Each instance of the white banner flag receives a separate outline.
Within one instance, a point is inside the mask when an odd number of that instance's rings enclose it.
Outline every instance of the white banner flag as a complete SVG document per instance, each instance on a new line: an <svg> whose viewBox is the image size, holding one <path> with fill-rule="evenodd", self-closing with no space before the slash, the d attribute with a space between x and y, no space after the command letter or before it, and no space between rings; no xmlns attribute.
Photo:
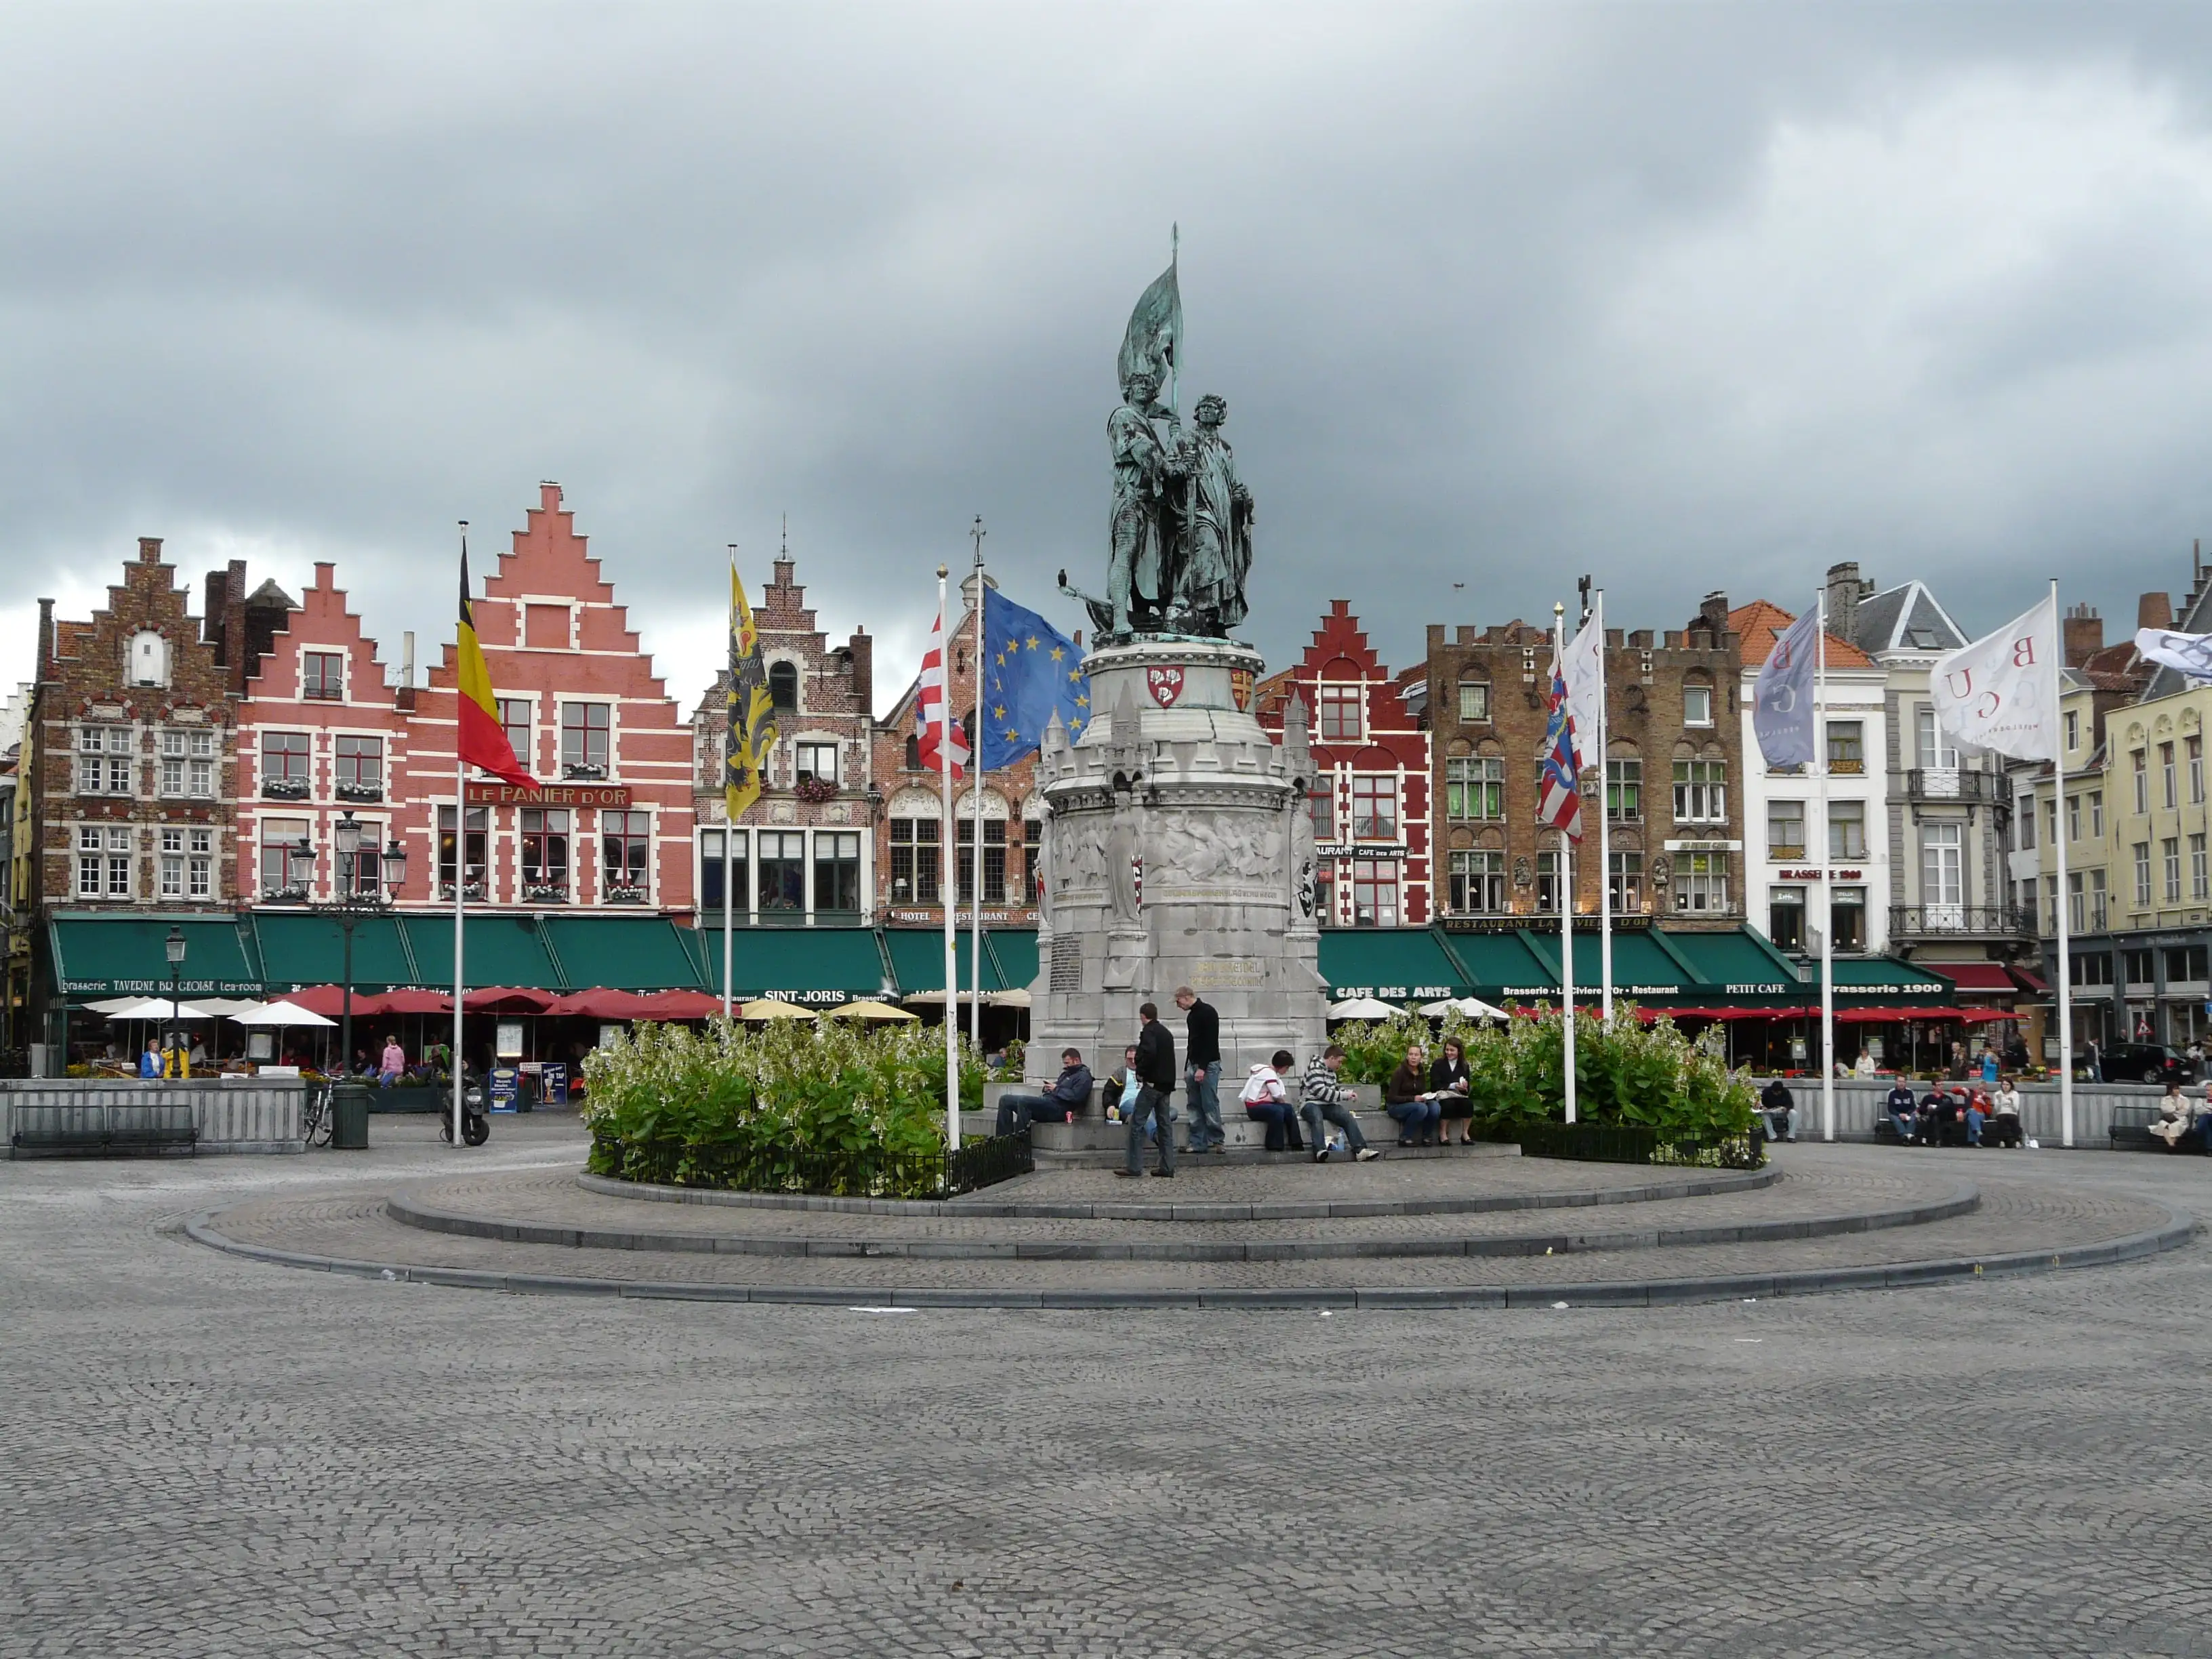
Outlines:
<svg viewBox="0 0 2212 1659"><path fill-rule="evenodd" d="M1567 645L1559 665L1578 745L1585 765L1597 764L1595 750L1605 695L1603 639L1595 617L1582 627Z"/></svg>
<svg viewBox="0 0 2212 1659"><path fill-rule="evenodd" d="M2049 597L2004 628L1936 660L1931 673L1932 700L1939 724L1965 743L2024 760L2055 760L2059 753L2056 651L2057 631L2056 599Z"/></svg>
<svg viewBox="0 0 2212 1659"><path fill-rule="evenodd" d="M2212 635L2194 635L2148 628L2139 629L2135 638L2136 649L2145 659L2173 668L2195 683L2212 682Z"/></svg>

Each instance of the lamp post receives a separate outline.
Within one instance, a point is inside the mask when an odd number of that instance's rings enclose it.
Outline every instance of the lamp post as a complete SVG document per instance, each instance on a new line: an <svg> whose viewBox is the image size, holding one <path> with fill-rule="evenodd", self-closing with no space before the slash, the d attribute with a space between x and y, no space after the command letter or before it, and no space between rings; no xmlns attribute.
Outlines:
<svg viewBox="0 0 2212 1659"><path fill-rule="evenodd" d="M407 854L396 836L380 853L371 839L367 851L377 862L374 886L365 891L360 877L364 828L347 809L334 829L336 896L331 902L310 904L311 912L332 917L339 926L343 939L342 972L341 1068L351 1063L352 944L355 927L363 916L382 913L390 906L389 894L404 882ZM304 836L291 852L295 882L310 891L317 852Z"/></svg>
<svg viewBox="0 0 2212 1659"><path fill-rule="evenodd" d="M179 927L173 926L165 940L165 951L172 981L172 995L163 1048L163 1072L167 1070L168 1056L174 1048L174 1032L180 983L181 969L186 956L187 941Z"/></svg>

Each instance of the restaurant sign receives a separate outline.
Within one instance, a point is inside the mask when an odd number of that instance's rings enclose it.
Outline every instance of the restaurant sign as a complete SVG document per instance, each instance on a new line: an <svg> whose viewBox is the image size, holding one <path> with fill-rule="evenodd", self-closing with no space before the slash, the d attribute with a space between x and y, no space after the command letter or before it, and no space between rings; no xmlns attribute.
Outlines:
<svg viewBox="0 0 2212 1659"><path fill-rule="evenodd" d="M505 784L470 782L466 787L466 800L469 805L624 809L631 805L632 791L629 786L608 785L540 783L526 788Z"/></svg>

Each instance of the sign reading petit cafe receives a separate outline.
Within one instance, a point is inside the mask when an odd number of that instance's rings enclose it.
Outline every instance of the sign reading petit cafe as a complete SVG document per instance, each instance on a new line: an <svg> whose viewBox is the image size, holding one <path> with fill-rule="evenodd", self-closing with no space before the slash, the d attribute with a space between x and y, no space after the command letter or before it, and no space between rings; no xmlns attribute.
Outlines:
<svg viewBox="0 0 2212 1659"><path fill-rule="evenodd" d="M466 801L469 805L508 805L537 807L627 809L633 795L629 786L543 784L526 788L500 783L469 783L466 787Z"/></svg>

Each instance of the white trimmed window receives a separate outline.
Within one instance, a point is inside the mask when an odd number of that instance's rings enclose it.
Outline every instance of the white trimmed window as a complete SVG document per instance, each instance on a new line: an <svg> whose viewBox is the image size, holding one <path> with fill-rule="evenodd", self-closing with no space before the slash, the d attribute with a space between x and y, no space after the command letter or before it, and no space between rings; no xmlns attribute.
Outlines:
<svg viewBox="0 0 2212 1659"><path fill-rule="evenodd" d="M120 725L86 725L77 729L77 793L92 794L129 795L133 793L130 750L132 727Z"/></svg>

